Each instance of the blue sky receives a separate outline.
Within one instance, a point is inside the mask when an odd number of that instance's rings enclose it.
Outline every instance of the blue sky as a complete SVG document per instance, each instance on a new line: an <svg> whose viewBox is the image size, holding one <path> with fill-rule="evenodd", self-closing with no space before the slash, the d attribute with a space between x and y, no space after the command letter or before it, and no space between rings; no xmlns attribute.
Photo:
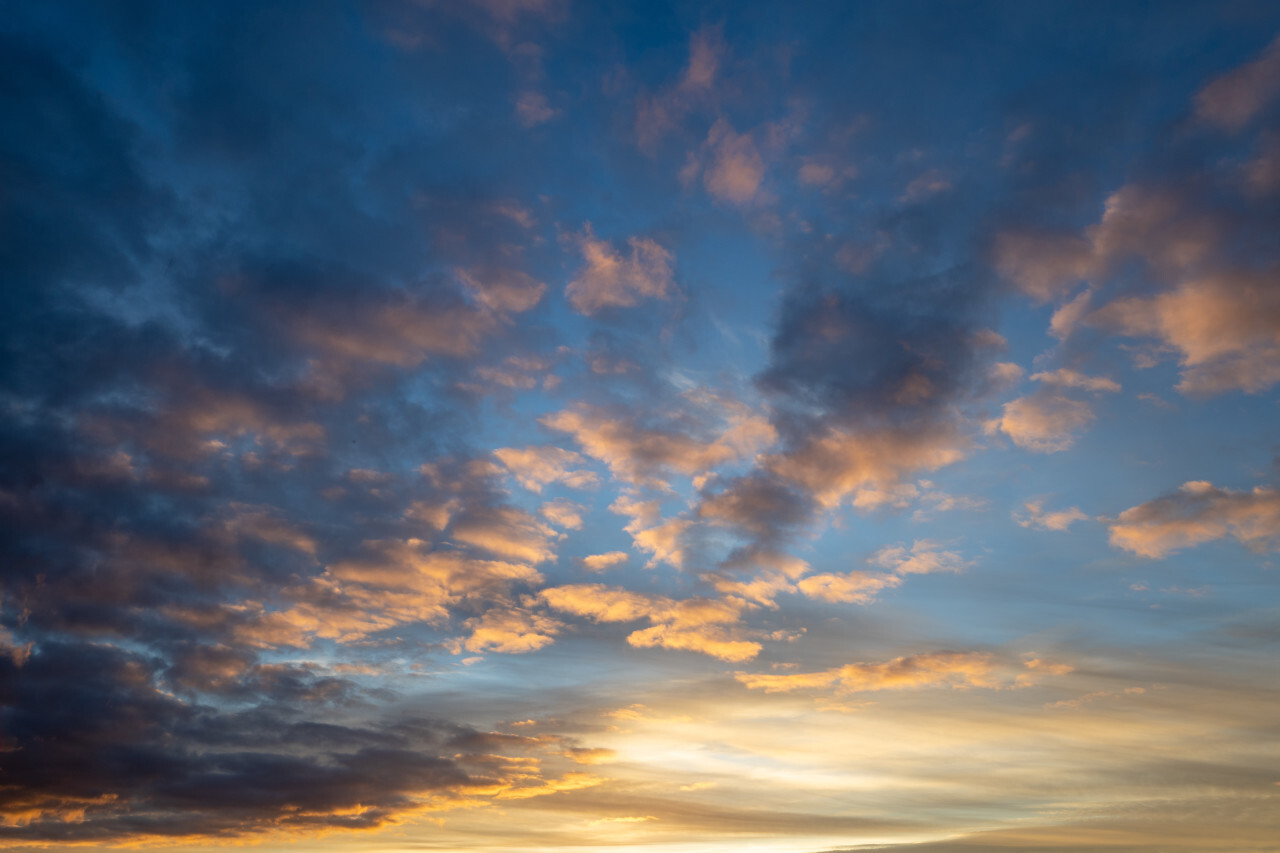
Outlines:
<svg viewBox="0 0 1280 853"><path fill-rule="evenodd" d="M1277 837L1276 684L1280 335L1280 13L1271 3L594 4L555 0L357 3L47 3L15 7L0 26L0 244L5 272L0 398L0 844L21 850L111 847L508 851L543 850L1265 851Z"/></svg>

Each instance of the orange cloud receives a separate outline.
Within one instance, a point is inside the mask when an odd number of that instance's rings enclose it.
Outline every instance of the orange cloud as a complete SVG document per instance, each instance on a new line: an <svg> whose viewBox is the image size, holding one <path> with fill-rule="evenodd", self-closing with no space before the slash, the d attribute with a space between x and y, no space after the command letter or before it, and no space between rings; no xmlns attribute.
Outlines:
<svg viewBox="0 0 1280 853"><path fill-rule="evenodd" d="M257 507L241 504L232 504L230 508L235 514L223 524L224 529L233 539L252 538L265 543L293 549L314 557L318 546L313 538L280 518L268 508Z"/></svg>
<svg viewBox="0 0 1280 853"><path fill-rule="evenodd" d="M569 433L588 455L606 464L617 479L639 484L662 485L656 476L668 469L692 476L743 457L774 440L776 433L766 419L751 413L743 407L730 408L723 432L709 440L702 440L674 430L647 429L626 418L611 415L593 407L580 405L543 417L541 423L558 431Z"/></svg>
<svg viewBox="0 0 1280 853"><path fill-rule="evenodd" d="M1042 501L1033 501L1025 502L1026 515L1021 515L1015 511L1012 516L1021 527L1031 527L1048 530L1065 531L1076 521L1084 520L1089 517L1077 507L1055 511L1044 511Z"/></svg>
<svg viewBox="0 0 1280 853"><path fill-rule="evenodd" d="M568 530L577 530L582 528L583 522L581 514L583 506L564 499L558 499L543 504L539 510L540 514L551 523Z"/></svg>
<svg viewBox="0 0 1280 853"><path fill-rule="evenodd" d="M683 566L684 554L680 538L692 524L692 520L677 518L659 522L659 501L640 501L628 495L621 495L610 507L611 511L621 515L630 516L632 520L623 528L632 535L635 547L653 554L649 567L663 561L679 569Z"/></svg>
<svg viewBox="0 0 1280 853"><path fill-rule="evenodd" d="M1012 231L1001 234L996 238L995 261L998 269L1026 293L1043 302L1063 296L1079 282L1097 279L1126 257L1143 256L1162 275L1175 275L1204 261L1220 238L1220 228L1209 214L1190 208L1177 192L1138 185L1125 185L1107 198L1101 222L1086 229L1083 236Z"/></svg>
<svg viewBox="0 0 1280 853"><path fill-rule="evenodd" d="M838 694L927 687L948 686L955 688L979 687L992 688L999 686L991 656L985 653L963 652L934 652L896 658L882 663L855 663L820 672L785 674L757 674L737 672L734 677L750 689L761 689L769 693L828 687L835 687Z"/></svg>
<svg viewBox="0 0 1280 853"><path fill-rule="evenodd" d="M881 428L853 431L831 428L790 452L767 456L761 461L764 467L778 476L804 489L823 507L834 508L851 495L856 506L872 507L891 499L902 478L913 471L932 470L954 463L964 457L963 441L950 425L931 425L912 429Z"/></svg>
<svg viewBox="0 0 1280 853"><path fill-rule="evenodd" d="M1237 491L1216 487L1204 480L1184 483L1178 492L1127 509L1109 523L1111 544L1145 557L1162 557L1174 551L1230 536L1256 552L1280 548L1280 493L1272 488L1259 486L1250 491Z"/></svg>
<svg viewBox="0 0 1280 853"><path fill-rule="evenodd" d="M881 549L867 561L871 563L887 569L898 575L917 574L927 574L941 572L959 572L973 565L972 561L965 561L958 552L939 550L939 544L930 540L916 540L909 549L903 546L892 546Z"/></svg>
<svg viewBox="0 0 1280 853"><path fill-rule="evenodd" d="M852 603L865 604L874 600L880 591L887 588L894 588L901 585L902 577L890 574L875 574L859 571L855 571L843 574L835 574L827 573L814 575L801 580L796 584L800 591L808 597L834 603Z"/></svg>
<svg viewBox="0 0 1280 853"><path fill-rule="evenodd" d="M492 452L499 460L525 488L539 494L543 486L554 483L563 483L573 488L587 488L597 485L598 479L594 472L578 467L587 461L576 452L552 446L531 446L523 448L500 448Z"/></svg>
<svg viewBox="0 0 1280 853"><path fill-rule="evenodd" d="M729 661L741 661L754 658L762 648L760 643L742 639L734 634L733 628L739 619L744 604L729 601L700 598L675 600L662 596L651 596L601 584L579 584L543 589L538 596L554 609L602 622L622 622L646 619L653 623L651 627L632 632L627 639L629 644L639 647L660 647L698 652Z"/></svg>
<svg viewBox="0 0 1280 853"><path fill-rule="evenodd" d="M552 542L556 537L555 531L526 512L514 507L484 507L463 512L454 520L449 529L452 538L487 551L498 556L536 564L555 558Z"/></svg>
<svg viewBox="0 0 1280 853"><path fill-rule="evenodd" d="M1278 269L1235 269L1219 257L1231 226L1212 206L1179 191L1129 184L1108 197L1101 221L1085 230L1085 237L1006 234L996 240L996 262L1001 271L1031 295L1046 300L1064 295L1078 280L1098 281L1133 258L1142 260L1159 289L1153 294L1121 297L1094 308L1096 289L1091 285L1055 311L1049 332L1065 340L1081 323L1129 336L1154 338L1180 357L1183 373L1178 389L1187 394L1213 394L1233 389L1256 393L1280 382L1280 291L1275 286ZM1044 374L1044 381L1092 390L1117 390L1096 380L1055 372ZM1268 57L1280 57L1279 40L1269 50ZM1251 188L1253 179L1250 165L1244 178ZM1053 439L1040 442L1048 447L1061 443ZM1264 155L1257 168L1269 168Z"/></svg>
<svg viewBox="0 0 1280 853"><path fill-rule="evenodd" d="M1074 670L1068 665L1047 663L1035 658L1023 661L1021 668L995 660L989 653L941 651L900 657L881 663L854 663L820 672L780 674L733 673L736 679L750 689L758 689L771 693L830 688L839 696L855 693L935 687L1000 689L1031 686L1037 674L1062 675Z"/></svg>
<svg viewBox="0 0 1280 853"><path fill-rule="evenodd" d="M447 621L453 607L465 599L503 600L512 584L541 582L543 576L526 564L473 559L457 551L433 550L430 544L417 539L366 541L364 555L329 565L324 573L308 582L283 590L293 603L284 609L269 610L259 601L224 606L218 618L230 621L232 633L241 641L255 647L307 646L316 638L350 642L403 623L439 623Z"/></svg>
<svg viewBox="0 0 1280 853"><path fill-rule="evenodd" d="M1016 399L1004 404L1002 416L990 421L985 426L987 433L1005 432L1019 447L1044 453L1060 452L1071 447L1074 442L1074 433L1092 423L1094 415L1088 403L1054 394L1046 395L1041 394Z"/></svg>
<svg viewBox="0 0 1280 853"><path fill-rule="evenodd" d="M809 569L809 564L802 559L764 548L752 548L727 562L726 567L746 570L747 578L742 580L728 574L704 573L702 579L710 583L722 595L739 599L761 606L776 608L775 600L778 594L785 592L794 592L797 588L795 581Z"/></svg>
<svg viewBox="0 0 1280 853"><path fill-rule="evenodd" d="M467 620L465 624L471 634L455 645L455 654L463 649L474 652L495 652L513 654L535 651L553 643L555 635L564 625L548 616L514 608L492 608L479 617Z"/></svg>
<svg viewBox="0 0 1280 853"><path fill-rule="evenodd" d="M566 287L565 294L575 309L584 315L592 315L606 308L635 306L643 299L668 300L676 291L672 268L674 256L652 239L632 237L628 239L630 255L621 254L607 241L596 239L589 224L576 239L585 265Z"/></svg>
<svg viewBox="0 0 1280 853"><path fill-rule="evenodd" d="M882 590L900 587L904 575L943 572L960 572L972 565L972 561L967 561L957 552L939 550L938 543L928 540L916 540L909 550L904 546L891 546L883 548L870 557L867 562L888 570L888 573L875 574L861 571L854 571L842 574L825 573L804 578L797 583L798 589L808 597L835 603L852 603L865 604L873 601Z"/></svg>
<svg viewBox="0 0 1280 853"><path fill-rule="evenodd" d="M599 572L620 564L624 563L630 558L626 552L614 551L601 554L591 555L583 558L583 564L589 571Z"/></svg>
<svg viewBox="0 0 1280 853"><path fill-rule="evenodd" d="M1180 352L1184 371L1177 389L1185 393L1209 394L1234 389L1255 393L1280 382L1280 290L1275 286L1280 269L1263 273L1244 271L1216 275L1187 282L1156 296L1119 299L1091 314L1088 321L1127 335L1157 338Z"/></svg>

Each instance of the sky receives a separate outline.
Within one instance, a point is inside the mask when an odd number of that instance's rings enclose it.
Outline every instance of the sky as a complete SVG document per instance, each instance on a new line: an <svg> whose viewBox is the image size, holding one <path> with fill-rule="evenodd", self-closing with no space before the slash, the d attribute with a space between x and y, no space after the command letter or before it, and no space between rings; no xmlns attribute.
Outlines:
<svg viewBox="0 0 1280 853"><path fill-rule="evenodd" d="M1280 6L1269 2L1065 2L627 3L558 0L178 2L5 3L0 47L0 847L17 850L556 851L663 853L1280 851Z"/></svg>

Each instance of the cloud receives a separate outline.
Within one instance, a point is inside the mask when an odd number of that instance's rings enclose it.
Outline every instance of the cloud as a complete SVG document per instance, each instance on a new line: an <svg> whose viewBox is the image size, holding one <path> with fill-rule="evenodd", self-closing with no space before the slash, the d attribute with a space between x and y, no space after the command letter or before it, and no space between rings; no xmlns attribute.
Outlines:
<svg viewBox="0 0 1280 853"><path fill-rule="evenodd" d="M754 141L750 134L739 134L722 118L711 129L704 144L708 161L703 174L703 183L708 193L718 200L740 205L751 202L756 196L764 177L764 162Z"/></svg>
<svg viewBox="0 0 1280 853"><path fill-rule="evenodd" d="M841 574L823 573L804 578L797 582L796 587L808 597L835 603L851 603L866 604L874 601L881 591L901 586L904 576L912 574L927 574L939 572L961 572L973 565L973 561L966 561L958 552L940 550L940 544L929 540L917 540L908 548L900 545L884 547L868 558L867 563L887 570L886 574L855 571Z"/></svg>
<svg viewBox="0 0 1280 853"><path fill-rule="evenodd" d="M577 530L583 528L583 521L581 513L584 508L580 505L564 499L559 499L542 504L539 510L540 514L553 524L568 530Z"/></svg>
<svg viewBox="0 0 1280 853"><path fill-rule="evenodd" d="M490 651L509 654L515 654L531 652L552 644L555 636L563 626L557 621L545 615L514 608L502 609L494 607L488 610L481 616L467 620L465 624L471 634L459 643L459 649L480 653Z"/></svg>
<svg viewBox="0 0 1280 853"><path fill-rule="evenodd" d="M1068 368L1061 368L1053 371L1041 372L1029 376L1034 381L1038 381L1048 385L1098 392L1120 392L1121 386L1116 382L1108 378L1088 376Z"/></svg>
<svg viewBox="0 0 1280 853"><path fill-rule="evenodd" d="M994 258L997 268L1008 278L1014 281L1024 292L1040 301L1049 301L1080 282L1093 276L1095 265L1092 249L1086 241L1072 235L1035 232L1012 232L1003 232L997 236L994 249Z"/></svg>
<svg viewBox="0 0 1280 853"><path fill-rule="evenodd" d="M516 355L505 358L499 365L478 366L474 370L474 376L494 386L499 386L515 390L533 390L540 385L545 389L552 389L560 382L559 377L547 372L552 365L552 360L535 356ZM484 388L465 383L459 387L475 388L484 394Z"/></svg>
<svg viewBox="0 0 1280 853"><path fill-rule="evenodd" d="M1243 172L1248 191L1256 195L1263 195L1280 190L1280 132L1271 131L1262 135L1255 155L1246 165Z"/></svg>
<svg viewBox="0 0 1280 853"><path fill-rule="evenodd" d="M609 242L595 238L589 223L575 240L585 263L576 276L565 288L566 297L577 311L589 316L611 308L633 307L645 299L668 300L678 292L673 275L674 255L652 239L635 237L628 238L629 255L620 253Z"/></svg>
<svg viewBox="0 0 1280 853"><path fill-rule="evenodd" d="M317 306L308 313L290 311L282 322L299 342L331 358L356 359L403 367L416 366L432 355L459 357L475 354L482 339L499 327L499 315L456 301L406 297L402 296Z"/></svg>
<svg viewBox="0 0 1280 853"><path fill-rule="evenodd" d="M906 202L917 202L928 197L950 190L952 186L951 181L945 173L937 169L931 169L915 177L905 188L900 200Z"/></svg>
<svg viewBox="0 0 1280 853"><path fill-rule="evenodd" d="M989 421L985 426L988 433L1004 432L1020 447L1043 453L1059 452L1070 448L1074 442L1074 433L1092 423L1095 417L1088 403L1054 394L1038 394L1017 399L1004 404L1001 417Z"/></svg>
<svg viewBox="0 0 1280 853"><path fill-rule="evenodd" d="M1042 501L1034 500L1025 502L1026 515L1021 515L1015 511L1012 516L1016 522L1021 526L1048 530L1065 531L1076 521L1085 520L1089 517L1077 507L1072 507L1066 510L1044 511Z"/></svg>
<svg viewBox="0 0 1280 853"><path fill-rule="evenodd" d="M644 151L653 153L662 139L677 128L693 110L701 104L707 103L713 94L727 51L721 27L708 25L693 33L690 38L688 61L677 83L653 95L642 94L637 101L635 132L638 146Z"/></svg>
<svg viewBox="0 0 1280 853"><path fill-rule="evenodd" d="M1053 313L1050 324L1050 334L1062 340L1069 338L1087 315L1091 308L1093 295L1091 290L1085 289L1072 299L1058 307Z"/></svg>
<svg viewBox="0 0 1280 853"><path fill-rule="evenodd" d="M170 612L176 618L222 622L236 641L254 647L309 646L316 637L348 643L403 624L446 624L456 606L465 600L477 603L505 599L513 584L537 583L543 577L528 565L472 558L456 551L434 550L428 542L413 539L366 541L361 553L328 565L322 574L279 591L286 605L271 609L258 600L218 606L207 616L177 608ZM481 548L504 551L531 558L551 558L542 526L526 527L530 519L518 510L515 518L477 513L463 527Z"/></svg>
<svg viewBox="0 0 1280 853"><path fill-rule="evenodd" d="M555 783L524 767L520 775L496 766L470 767L452 744L482 733L442 721L409 718L360 720L339 712L345 692L313 692L325 682L350 692L350 682L318 678L304 670L281 672L258 703L235 710L184 700L170 692L153 658L98 643L48 642L20 666L0 656L0 688L5 696L6 759L0 767L0 835L6 842L84 844L149 841L220 844L266 832L312 835L343 829L370 829L395 823L414 813L480 801ZM306 710L325 715L323 726L298 713ZM230 678L242 665L215 668ZM311 690L309 701L290 691ZM192 665L185 665L183 679L191 679Z"/></svg>
<svg viewBox="0 0 1280 853"><path fill-rule="evenodd" d="M998 388L1007 388L1018 383L1025 376L1025 371L1020 365L1010 362L995 362L989 372L993 382Z"/></svg>
<svg viewBox="0 0 1280 853"><path fill-rule="evenodd" d="M1049 331L1062 340L1070 339L1081 326L1099 328L1117 335L1154 339L1162 350L1178 354L1183 371L1177 390L1190 395L1210 395L1232 390L1258 393L1280 382L1280 266L1267 235L1275 230L1275 219L1258 188L1266 180L1270 134L1259 135L1257 159L1242 168L1208 168L1201 179L1180 173L1122 186L1107 197L1101 219L1078 235L1010 230L997 236L994 246L995 265L1027 293L1043 301L1065 298L1082 280L1089 285L1055 310ZM1278 40L1249 72L1238 78L1228 75L1203 90L1198 104L1218 103L1229 116L1237 94L1255 91L1246 80L1280 55ZM1156 363L1148 351L1138 366Z"/></svg>
<svg viewBox="0 0 1280 853"><path fill-rule="evenodd" d="M742 609L742 604L703 598L676 600L661 596L651 596L601 584L580 584L546 588L538 596L554 609L600 622L624 622L645 619L653 623L651 627L635 630L626 638L629 644L639 647L658 647L699 652L723 660L738 662L754 658L762 648L761 643L741 638L737 625Z"/></svg>
<svg viewBox="0 0 1280 853"><path fill-rule="evenodd" d="M454 518L448 530L450 537L501 557L537 564L553 559L555 554L552 544L555 539L555 530L538 521L529 513L514 507L483 507L464 511Z"/></svg>
<svg viewBox="0 0 1280 853"><path fill-rule="evenodd" d="M805 673L773 674L733 673L736 679L750 689L758 689L770 693L827 688L834 688L837 695L930 687L973 688L994 688L1008 686L992 656L986 653L941 651L900 657L881 663L854 663L823 671Z"/></svg>
<svg viewBox="0 0 1280 853"><path fill-rule="evenodd" d="M1280 548L1280 494L1274 488L1259 486L1250 491L1239 491L1218 487L1204 481L1192 481L1186 483L1176 492L1125 510L1115 519L1108 522L1111 544L1144 557L1159 558L1179 550L1230 536L1252 550L1261 552Z"/></svg>
<svg viewBox="0 0 1280 853"><path fill-rule="evenodd" d="M901 576L890 574L874 574L858 571L841 574L823 573L801 579L796 585L801 592L808 597L834 603L852 603L865 604L874 600L882 590L899 587L902 582Z"/></svg>
<svg viewBox="0 0 1280 853"><path fill-rule="evenodd" d="M1229 132L1239 132L1280 93L1280 37L1267 47L1259 58L1222 75L1209 82L1196 95L1194 101L1196 118L1215 125Z"/></svg>
<svg viewBox="0 0 1280 853"><path fill-rule="evenodd" d="M482 305L496 312L513 314L529 311L539 303L546 290L546 285L523 271L492 266L469 269L456 269L455 273L459 279ZM529 216L526 210L514 209L512 215L523 224Z"/></svg>
<svg viewBox="0 0 1280 853"><path fill-rule="evenodd" d="M719 571L701 574L701 579L711 584L722 596L741 600L772 609L777 609L776 597L783 592L792 593L797 590L796 580L806 573L810 567L806 561L770 548L767 544L757 542L748 547L735 550L721 565ZM797 635L791 634L784 637L775 636L771 639L794 639Z"/></svg>
<svg viewBox="0 0 1280 853"><path fill-rule="evenodd" d="M837 175L836 170L831 165L814 162L806 162L801 165L797 176L801 183L806 185L824 187L830 185L836 181Z"/></svg>
<svg viewBox="0 0 1280 853"><path fill-rule="evenodd" d="M595 472L578 467L586 461L579 453L552 446L528 446L523 448L500 448L492 452L524 487L536 493L541 493L543 486L559 482L576 489L593 487L599 483Z"/></svg>
<svg viewBox="0 0 1280 853"><path fill-rule="evenodd" d="M959 572L973 565L972 561L967 561L957 552L940 550L939 543L928 540L916 540L908 550L905 546L889 546L878 551L867 561L873 564L889 570L898 575L917 574L929 574L939 572Z"/></svg>
<svg viewBox="0 0 1280 853"><path fill-rule="evenodd" d="M1280 381L1280 268L1259 272L1227 272L1183 283L1172 290L1149 297L1129 297L1116 300L1089 315L1090 323L1127 335L1156 338L1180 352L1184 370L1177 389L1188 394L1212 394L1237 388L1255 394Z"/></svg>
<svg viewBox="0 0 1280 853"><path fill-rule="evenodd" d="M904 477L916 471L933 470L956 462L966 456L966 441L947 424L917 428L874 428L858 431L833 428L823 433L812 436L789 452L765 456L761 461L762 467L774 475L809 494L820 505L833 509L852 495L853 506L873 507L882 503Z"/></svg>
<svg viewBox="0 0 1280 853"><path fill-rule="evenodd" d="M542 93L535 91L527 91L520 94L515 106L517 116L522 126L529 128L544 124L558 115L559 111L549 106L546 96Z"/></svg>
<svg viewBox="0 0 1280 853"><path fill-rule="evenodd" d="M613 551L600 554L588 555L582 559L584 567L593 572L601 572L626 562L630 558L626 552L618 551Z"/></svg>
<svg viewBox="0 0 1280 853"><path fill-rule="evenodd" d="M691 477L751 454L774 440L776 433L768 421L740 406L722 406L723 430L713 438L700 439L673 429L645 428L632 418L613 414L587 404L581 405L545 416L540 421L551 429L571 434L586 454L606 464L616 479L638 484L661 485L661 476L669 469Z"/></svg>
<svg viewBox="0 0 1280 853"><path fill-rule="evenodd" d="M659 521L659 501L641 501L625 494L620 496L610 507L611 512L630 517L631 521L623 528L632 535L634 546L653 555L646 567L651 567L665 561L676 568L683 568L685 555L682 543L683 536L693 523L690 519L676 518Z"/></svg>

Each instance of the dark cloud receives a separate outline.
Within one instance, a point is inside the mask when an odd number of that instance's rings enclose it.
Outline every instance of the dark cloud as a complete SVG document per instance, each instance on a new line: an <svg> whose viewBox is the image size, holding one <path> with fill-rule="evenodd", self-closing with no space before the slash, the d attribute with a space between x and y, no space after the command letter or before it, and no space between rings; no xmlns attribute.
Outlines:
<svg viewBox="0 0 1280 853"><path fill-rule="evenodd" d="M306 720L307 703L331 704L336 696L323 688L326 680L295 673L256 694L269 700L241 712L179 699L161 688L171 678L180 683L202 665L186 657L160 677L157 659L97 644L46 642L21 666L0 657L5 760L0 771L0 810L22 820L0 830L9 841L102 841L142 836L233 836L275 827L310 829L377 826L432 796L448 797L495 780L470 775L450 759L437 754L446 740L461 737L455 726L430 720L355 724L319 724ZM206 669L219 655L196 652Z"/></svg>
<svg viewBox="0 0 1280 853"><path fill-rule="evenodd" d="M101 840L380 825L428 799L503 780L436 755L444 740L470 730L437 721L366 720L379 697L309 662L283 662L263 652L273 645L314 643L396 629L424 648L449 636L454 605L459 623L537 573L486 561L486 554L547 559L549 531L508 505L493 470L473 464L464 429L476 402L459 390L477 361L496 362L536 341L510 319L536 309L546 290L535 267L539 217L512 199L510 145L462 159L441 157L461 136L494 138L517 119L503 103L510 76L501 36L521 23L497 13L471 21L421 9L419 25L458 44L417 52L396 44L379 13L328 6L235 4L186 12L164 3L111 8L90 5L18 11L4 23L0 84L0 256L6 270L0 372L0 625L23 652L2 656L0 808L7 841ZM440 586L423 586L421 566L440 566Z"/></svg>

